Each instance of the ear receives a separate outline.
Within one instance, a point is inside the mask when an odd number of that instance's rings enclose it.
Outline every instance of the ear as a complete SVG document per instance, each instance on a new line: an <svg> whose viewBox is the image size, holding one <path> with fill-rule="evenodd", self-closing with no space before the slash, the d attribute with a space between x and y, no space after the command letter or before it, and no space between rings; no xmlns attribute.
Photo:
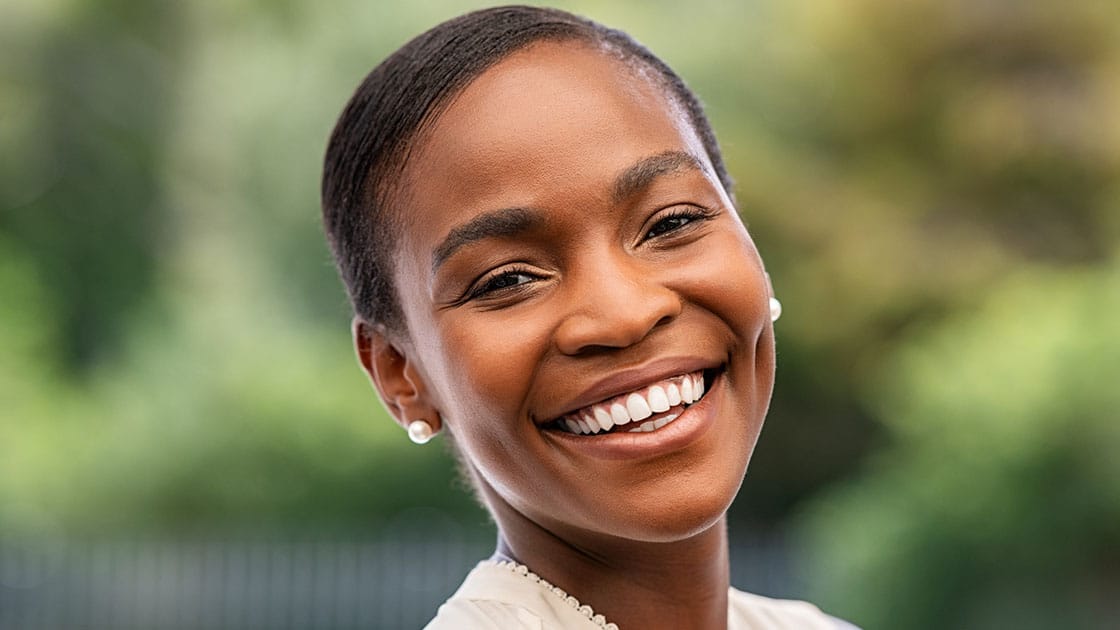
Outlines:
<svg viewBox="0 0 1120 630"><path fill-rule="evenodd" d="M436 433L440 431L442 422L438 411L431 402L426 383L414 360L410 359L407 353L391 341L384 330L365 321L356 316L351 324L355 348L360 364L369 377L382 402L399 425L407 430L410 423L417 420L427 421Z"/></svg>
<svg viewBox="0 0 1120 630"><path fill-rule="evenodd" d="M772 298L776 298L770 276L769 272L764 272L765 280L768 293L768 297Z"/></svg>

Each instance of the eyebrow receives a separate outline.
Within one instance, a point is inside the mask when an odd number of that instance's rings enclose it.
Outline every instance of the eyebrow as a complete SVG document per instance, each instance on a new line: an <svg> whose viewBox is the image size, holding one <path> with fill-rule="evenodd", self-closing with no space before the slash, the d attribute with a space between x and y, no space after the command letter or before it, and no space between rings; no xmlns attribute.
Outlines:
<svg viewBox="0 0 1120 630"><path fill-rule="evenodd" d="M521 207L512 207L484 213L452 229L433 252L432 265L433 272L462 247L478 241L494 238L510 238L537 228L543 224L544 218L542 211ZM678 150L669 150L642 159L628 167L617 176L613 185L612 197L617 204L650 185L657 177L684 170L705 170L703 162L693 154Z"/></svg>
<svg viewBox="0 0 1120 630"><path fill-rule="evenodd" d="M491 238L506 238L518 235L539 227L543 222L543 217L539 211L518 207L496 210L482 214L452 229L434 251L432 265L433 271L445 262L451 255L464 246L474 242Z"/></svg>
<svg viewBox="0 0 1120 630"><path fill-rule="evenodd" d="M613 198L616 203L624 200L648 186L657 178L663 175L684 170L705 170L703 162L693 154L678 150L670 150L644 158L628 168L617 177L613 187Z"/></svg>

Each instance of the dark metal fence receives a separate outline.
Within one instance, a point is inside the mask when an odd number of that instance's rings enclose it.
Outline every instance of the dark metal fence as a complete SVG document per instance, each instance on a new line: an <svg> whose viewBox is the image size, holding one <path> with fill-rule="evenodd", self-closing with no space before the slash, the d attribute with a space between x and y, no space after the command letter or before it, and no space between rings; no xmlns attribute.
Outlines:
<svg viewBox="0 0 1120 630"><path fill-rule="evenodd" d="M0 630L247 630L251 629L286 630L401 629L422 627L475 563L490 554L492 544L480 542L404 539L368 541L296 542L94 542L28 546L0 545ZM733 582L746 589L772 595L797 596L801 589L791 570L787 549L773 540L737 543L732 550Z"/></svg>

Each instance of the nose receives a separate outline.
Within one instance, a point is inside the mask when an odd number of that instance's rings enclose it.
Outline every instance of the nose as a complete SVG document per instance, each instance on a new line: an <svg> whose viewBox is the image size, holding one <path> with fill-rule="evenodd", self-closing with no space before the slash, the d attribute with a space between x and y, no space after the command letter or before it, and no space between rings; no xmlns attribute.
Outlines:
<svg viewBox="0 0 1120 630"><path fill-rule="evenodd" d="M664 284L646 264L620 253L614 256L603 256L597 264L584 266L582 270L570 274L567 291L570 296L570 306L555 331L555 342L561 352L569 356L627 347L637 343L649 335L654 329L671 321L680 314L682 307L681 299L677 292Z"/></svg>

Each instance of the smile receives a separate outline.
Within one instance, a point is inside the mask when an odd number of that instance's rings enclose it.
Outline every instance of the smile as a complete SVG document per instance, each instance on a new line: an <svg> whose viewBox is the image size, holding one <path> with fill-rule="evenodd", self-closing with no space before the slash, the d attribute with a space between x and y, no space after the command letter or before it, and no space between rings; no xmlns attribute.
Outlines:
<svg viewBox="0 0 1120 630"><path fill-rule="evenodd" d="M701 399L706 391L704 371L697 371L666 379L585 407L565 415L552 424L557 429L578 435L591 435L623 431L632 433L653 432L675 421L684 410Z"/></svg>

